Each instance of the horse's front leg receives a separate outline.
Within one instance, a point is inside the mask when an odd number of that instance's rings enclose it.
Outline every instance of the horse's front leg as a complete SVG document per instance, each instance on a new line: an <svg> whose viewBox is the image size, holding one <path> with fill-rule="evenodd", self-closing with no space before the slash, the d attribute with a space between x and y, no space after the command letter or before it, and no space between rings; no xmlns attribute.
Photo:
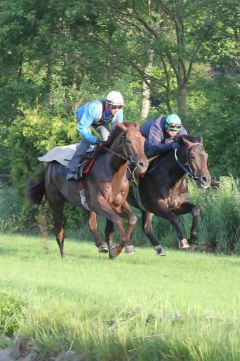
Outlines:
<svg viewBox="0 0 240 361"><path fill-rule="evenodd" d="M98 203L96 207L96 211L98 214L103 216L113 223L118 229L120 234L121 240L122 240L119 246L110 249L109 256L111 258L113 258L119 255L124 247L129 244L129 240L127 236L127 234L124 228L123 223L120 216L115 212L113 210L110 205L104 197L100 196L98 199Z"/></svg>
<svg viewBox="0 0 240 361"><path fill-rule="evenodd" d="M190 233L190 237L188 240L188 241L192 246L194 244L197 238L197 227L199 222L200 212L200 208L197 206L189 202L184 202L177 210L175 213L178 215L182 215L184 214L191 213L192 215L192 223Z"/></svg>
<svg viewBox="0 0 240 361"><path fill-rule="evenodd" d="M101 241L101 239L97 230L97 217L95 212L91 211L90 211L88 215L88 221L89 229L92 234L95 241L95 244L99 251L99 253L108 253L108 249L105 244Z"/></svg>
<svg viewBox="0 0 240 361"><path fill-rule="evenodd" d="M128 219L128 226L127 233L128 243L125 247L125 253L130 254L130 253L134 253L135 251L132 240L131 239L131 235L135 227L137 222L137 218L133 212L131 210L128 203L125 201L122 206L121 209L121 216L122 216Z"/></svg>
<svg viewBox="0 0 240 361"><path fill-rule="evenodd" d="M185 238L181 228L178 216L173 211L169 211L167 206L164 200L159 200L157 204L158 207L154 213L159 216L170 221L170 222L173 226L177 234L178 239L179 243L179 248L183 249L187 249L191 247L190 246L186 238Z"/></svg>
<svg viewBox="0 0 240 361"><path fill-rule="evenodd" d="M159 240L157 239L152 230L152 223L153 213L152 213L145 211L142 210L142 229L143 231L149 239L157 254L157 255L161 256L165 256L166 255L164 251L164 250L160 244Z"/></svg>

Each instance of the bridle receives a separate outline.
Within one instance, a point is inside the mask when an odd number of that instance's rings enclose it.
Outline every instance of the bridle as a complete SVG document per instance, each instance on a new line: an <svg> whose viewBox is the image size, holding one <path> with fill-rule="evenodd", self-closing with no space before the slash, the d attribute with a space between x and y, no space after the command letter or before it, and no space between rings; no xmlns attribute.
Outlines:
<svg viewBox="0 0 240 361"><path fill-rule="evenodd" d="M133 154L128 154L127 149L126 151L126 146L124 145L124 141L125 135L124 133L121 137L121 141L120 146L123 152L123 154L118 153L112 150L111 149L104 146L101 148L105 149L108 152L115 155L119 158L120 158L133 164L137 163L136 162L136 161L132 159Z"/></svg>
<svg viewBox="0 0 240 361"><path fill-rule="evenodd" d="M175 152L175 159L177 163L183 171L191 177L196 180L200 178L201 177L197 176L196 171L193 170L190 165L188 159L187 162L183 164L183 163L180 162L177 156L177 151L178 149L176 147ZM189 150L194 146L197 145L201 145L202 147L202 143L192 143L190 147L188 147L188 151Z"/></svg>
<svg viewBox="0 0 240 361"><path fill-rule="evenodd" d="M179 158L178 160L177 152L178 148L177 147L174 151L175 159L177 163L183 171L195 180L199 179L201 177L197 176L196 171L194 171L191 167L188 160L185 164L184 162L184 164L180 162ZM204 146L200 143L199 142L197 143L192 143L188 148L189 151L193 146L198 145ZM159 164L149 170L148 173L150 173L159 166Z"/></svg>

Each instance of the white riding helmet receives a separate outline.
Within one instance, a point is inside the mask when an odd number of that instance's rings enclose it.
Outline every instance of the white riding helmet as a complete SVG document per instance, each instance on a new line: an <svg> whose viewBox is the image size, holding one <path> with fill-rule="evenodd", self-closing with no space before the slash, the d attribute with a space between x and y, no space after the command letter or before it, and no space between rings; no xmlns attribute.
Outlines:
<svg viewBox="0 0 240 361"><path fill-rule="evenodd" d="M110 92L109 92L106 99L109 104L112 105L120 106L124 105L124 101L123 97L121 93L116 91L112 91Z"/></svg>

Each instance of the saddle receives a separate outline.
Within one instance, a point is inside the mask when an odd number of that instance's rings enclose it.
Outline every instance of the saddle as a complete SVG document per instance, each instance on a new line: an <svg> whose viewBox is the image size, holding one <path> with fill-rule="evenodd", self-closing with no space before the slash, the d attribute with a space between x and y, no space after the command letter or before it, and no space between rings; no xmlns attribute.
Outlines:
<svg viewBox="0 0 240 361"><path fill-rule="evenodd" d="M55 161L63 165L63 167L59 168L59 172L65 176L67 175L68 169L68 165L70 160L73 156L75 152L77 144L73 144L71 145L63 146L59 146L55 147L43 156L39 157L38 158L39 161L48 163L51 162ZM89 150L91 151L87 151L85 156L84 157L84 158L80 164L78 170L78 176L81 177L88 173L95 160L95 149Z"/></svg>
<svg viewBox="0 0 240 361"><path fill-rule="evenodd" d="M93 149L93 150L86 153L82 161L79 165L78 167L77 174L78 179L81 178L83 178L90 170L96 158L95 151L95 149Z"/></svg>

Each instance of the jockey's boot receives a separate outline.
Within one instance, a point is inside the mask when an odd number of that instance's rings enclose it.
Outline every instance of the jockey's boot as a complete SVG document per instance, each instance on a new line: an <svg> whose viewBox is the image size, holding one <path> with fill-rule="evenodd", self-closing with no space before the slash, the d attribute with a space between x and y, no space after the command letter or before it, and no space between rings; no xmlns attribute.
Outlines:
<svg viewBox="0 0 240 361"><path fill-rule="evenodd" d="M70 161L71 163L69 164L68 171L66 178L68 180L77 180L82 177L83 168L81 163L83 159L83 158L82 154L79 158L79 155L74 155L71 161Z"/></svg>

